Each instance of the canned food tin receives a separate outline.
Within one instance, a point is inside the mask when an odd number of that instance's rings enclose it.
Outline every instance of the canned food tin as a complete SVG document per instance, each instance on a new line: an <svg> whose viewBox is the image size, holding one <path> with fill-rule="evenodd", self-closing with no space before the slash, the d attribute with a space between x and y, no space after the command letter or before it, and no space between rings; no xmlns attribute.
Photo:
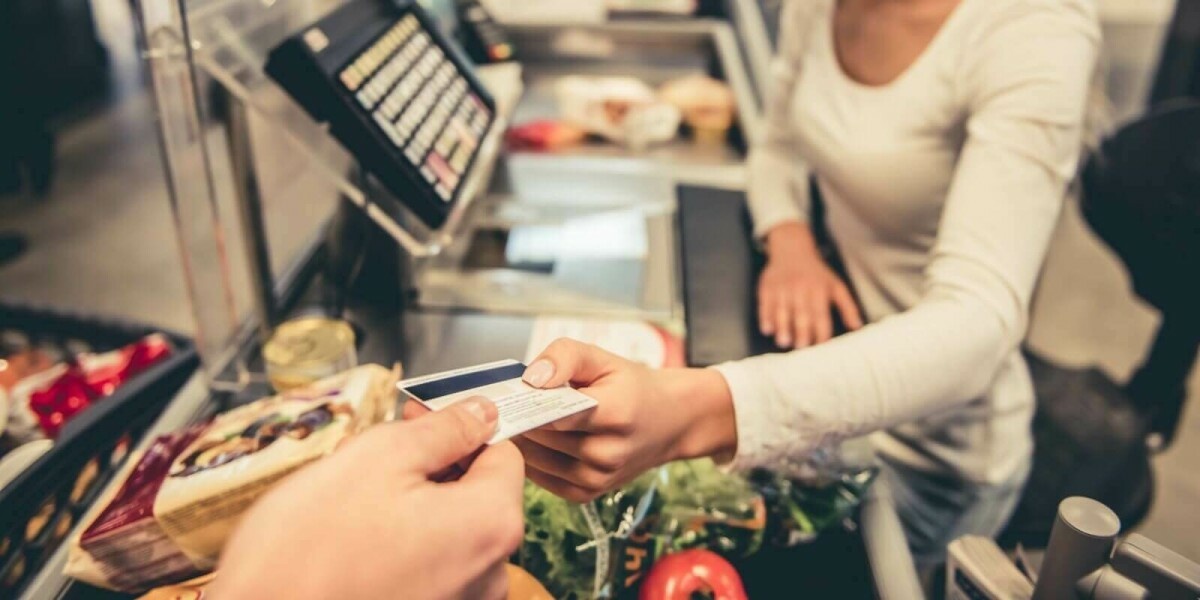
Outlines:
<svg viewBox="0 0 1200 600"><path fill-rule="evenodd" d="M354 331L346 321L324 317L300 317L279 325L263 348L263 355L268 379L277 391L283 391L305 385L357 366Z"/></svg>

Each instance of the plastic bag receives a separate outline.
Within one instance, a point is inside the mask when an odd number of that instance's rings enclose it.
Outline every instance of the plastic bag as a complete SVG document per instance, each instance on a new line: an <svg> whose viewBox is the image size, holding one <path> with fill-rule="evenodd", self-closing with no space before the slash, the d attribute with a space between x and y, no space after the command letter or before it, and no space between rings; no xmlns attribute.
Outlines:
<svg viewBox="0 0 1200 600"><path fill-rule="evenodd" d="M689 548L708 548L731 558L751 555L760 547L766 523L766 508L762 498L743 478L719 471L709 459L672 463L644 475L625 487L585 505L572 504L528 482L525 490L526 536L517 558L520 564L546 585L556 598L634 598L639 583L659 556Z"/></svg>
<svg viewBox="0 0 1200 600"><path fill-rule="evenodd" d="M757 469L748 475L751 486L763 496L769 513L766 537L770 545L785 547L812 542L822 531L841 526L853 516L878 472L878 467L872 445L866 437L846 441L837 446L819 449L803 461L796 463L785 463L775 470Z"/></svg>

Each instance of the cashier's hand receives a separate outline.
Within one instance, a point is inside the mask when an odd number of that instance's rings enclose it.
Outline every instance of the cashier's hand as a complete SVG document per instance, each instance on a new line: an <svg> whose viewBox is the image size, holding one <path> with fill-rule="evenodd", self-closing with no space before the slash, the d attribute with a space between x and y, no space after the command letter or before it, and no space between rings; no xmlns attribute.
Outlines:
<svg viewBox="0 0 1200 600"><path fill-rule="evenodd" d="M845 283L828 267L820 255L809 227L801 222L791 222L774 227L768 232L766 240L767 263L760 278L758 288L758 313L760 329L763 335L774 337L777 346L784 349L801 348L827 341L833 336L831 309L837 308L846 327L852 330L862 327L862 319L857 306Z"/></svg>
<svg viewBox="0 0 1200 600"><path fill-rule="evenodd" d="M526 460L526 474L533 482L571 501L584 502L631 481L646 470L672 460L712 455L719 460L732 455L737 446L731 395L722 375L710 369L674 369L656 370L622 358L594 346L563 338L552 344L526 369L523 379L533 387L552 388L569 384L597 400L599 406L527 433L515 440Z"/></svg>
<svg viewBox="0 0 1200 600"><path fill-rule="evenodd" d="M497 419L495 406L480 398L415 420L380 424L355 437L330 456L300 470L260 500L243 519L223 552L213 595L218 600L249 598L323 599L328 598L503 598L508 591L504 563L523 538L522 490L524 470L520 454L512 444L499 444L480 450L493 433ZM456 480L445 481L449 471L462 472Z"/></svg>

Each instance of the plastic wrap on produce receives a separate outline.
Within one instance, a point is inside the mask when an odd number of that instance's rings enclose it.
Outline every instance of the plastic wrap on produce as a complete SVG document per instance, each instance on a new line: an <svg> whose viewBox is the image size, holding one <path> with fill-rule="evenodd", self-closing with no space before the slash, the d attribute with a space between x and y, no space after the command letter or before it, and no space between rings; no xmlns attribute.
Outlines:
<svg viewBox="0 0 1200 600"><path fill-rule="evenodd" d="M773 545L786 547L814 541L822 531L844 525L854 514L879 470L873 446L867 436L848 440L838 445L821 449L800 461L786 462L771 470L759 469L749 474L748 478L754 488L763 495L769 511L767 541Z"/></svg>
<svg viewBox="0 0 1200 600"><path fill-rule="evenodd" d="M574 505L528 482L526 489L526 538L518 554L520 564L541 580L556 598L636 598L638 586L658 557L672 552L692 548L708 548L732 558L750 555L760 547L766 524L766 509L762 498L743 478L718 470L710 460L676 462L647 473L623 489L605 495L586 505Z"/></svg>
<svg viewBox="0 0 1200 600"><path fill-rule="evenodd" d="M542 582L556 598L636 598L640 585L659 558L688 549L709 549L734 562L758 552L765 544L782 547L811 542L823 531L845 525L854 515L878 470L868 440L855 440L774 471L759 470L745 476L720 469L707 459L672 463L651 471L626 486L585 505L572 504L527 481L525 492L526 534L517 561Z"/></svg>

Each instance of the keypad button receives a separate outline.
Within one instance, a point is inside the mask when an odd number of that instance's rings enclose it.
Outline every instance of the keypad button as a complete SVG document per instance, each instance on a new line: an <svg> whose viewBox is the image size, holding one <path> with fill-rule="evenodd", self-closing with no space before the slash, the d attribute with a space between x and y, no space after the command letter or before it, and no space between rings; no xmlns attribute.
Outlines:
<svg viewBox="0 0 1200 600"><path fill-rule="evenodd" d="M374 107L365 91L360 91L356 94L356 98L359 103L364 109L369 110Z"/></svg>
<svg viewBox="0 0 1200 600"><path fill-rule="evenodd" d="M410 146L405 152L406 156L412 164L417 165L421 163L421 156L419 152L414 148Z"/></svg>
<svg viewBox="0 0 1200 600"><path fill-rule="evenodd" d="M448 202L452 199L452 190L442 183L438 183L435 187L435 190L438 195L443 201Z"/></svg>
<svg viewBox="0 0 1200 600"><path fill-rule="evenodd" d="M465 171L471 156L471 153L465 145L459 145L455 151L449 162L450 166L457 175L462 175Z"/></svg>

